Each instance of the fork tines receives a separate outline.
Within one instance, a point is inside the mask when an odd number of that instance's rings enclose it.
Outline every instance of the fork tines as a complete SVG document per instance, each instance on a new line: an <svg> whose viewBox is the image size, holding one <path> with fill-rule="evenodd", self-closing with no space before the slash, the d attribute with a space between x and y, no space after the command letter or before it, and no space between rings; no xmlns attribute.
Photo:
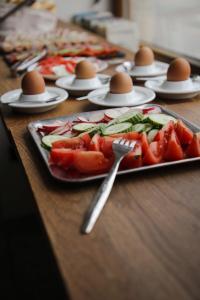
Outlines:
<svg viewBox="0 0 200 300"><path fill-rule="evenodd" d="M113 142L113 143L117 145L118 144L122 146L126 146L132 148L134 148L135 144L135 141L131 141L121 138L117 139Z"/></svg>

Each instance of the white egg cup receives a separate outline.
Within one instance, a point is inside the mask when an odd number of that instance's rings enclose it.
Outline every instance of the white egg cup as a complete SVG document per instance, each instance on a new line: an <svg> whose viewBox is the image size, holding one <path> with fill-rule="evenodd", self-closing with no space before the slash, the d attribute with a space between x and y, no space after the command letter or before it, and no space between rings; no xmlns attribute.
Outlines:
<svg viewBox="0 0 200 300"><path fill-rule="evenodd" d="M161 88L172 91L178 91L185 90L183 91L192 90L193 88L193 83L191 79L189 77L189 79L182 81L169 81L167 80L162 83L160 87Z"/></svg>
<svg viewBox="0 0 200 300"><path fill-rule="evenodd" d="M48 91L46 91L43 93L31 95L27 95L22 93L20 96L18 101L25 102L38 102L38 103L40 102L47 101L51 96Z"/></svg>
<svg viewBox="0 0 200 300"><path fill-rule="evenodd" d="M156 71L156 67L155 63L150 64L152 65L140 66L138 66L134 65L131 71L141 72L150 73L154 72Z"/></svg>
<svg viewBox="0 0 200 300"><path fill-rule="evenodd" d="M91 89L89 88L94 89L98 88L102 86L102 84L100 80L96 75L94 78L84 79L77 79L76 76L72 82L71 86L77 88L82 89L84 90L85 88L89 89Z"/></svg>
<svg viewBox="0 0 200 300"><path fill-rule="evenodd" d="M109 91L106 95L106 101L117 102L121 103L123 98L123 101L126 105L126 102L128 102L133 99L133 98L137 96L137 94L134 90L133 88L132 91L128 93L124 93L116 94L112 93Z"/></svg>

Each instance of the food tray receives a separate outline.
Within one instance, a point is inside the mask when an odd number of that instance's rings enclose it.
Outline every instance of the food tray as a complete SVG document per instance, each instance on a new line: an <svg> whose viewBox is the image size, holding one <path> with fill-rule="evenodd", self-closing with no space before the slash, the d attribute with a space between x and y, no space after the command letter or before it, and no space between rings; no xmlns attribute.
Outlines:
<svg viewBox="0 0 200 300"><path fill-rule="evenodd" d="M65 171L56 166L49 165L48 160L49 151L45 150L41 145L41 135L38 131L38 128L44 125L49 124L56 120L67 121L71 121L75 120L79 116L86 117L86 118L91 116L91 114L96 114L100 112L99 109L98 111L88 112L84 112L62 117L44 120L40 120L33 122L29 123L28 128L29 131L42 157L50 173L55 179L66 182L84 182L104 178L106 174L93 175L87 176L89 175L83 175L77 178L69 177ZM173 165L177 165L181 164L200 160L200 157L193 158L187 158L182 160L176 161L166 162L147 166L143 166L138 168L123 170L118 171L117 175L132 173L139 172L147 170L160 168ZM200 127L192 123L186 119L175 113L169 110L158 105L147 104L131 108L134 109L142 109L151 107L155 107L160 108L161 112L182 120L193 132L200 132ZM101 110L101 112L110 111L107 109L105 110Z"/></svg>

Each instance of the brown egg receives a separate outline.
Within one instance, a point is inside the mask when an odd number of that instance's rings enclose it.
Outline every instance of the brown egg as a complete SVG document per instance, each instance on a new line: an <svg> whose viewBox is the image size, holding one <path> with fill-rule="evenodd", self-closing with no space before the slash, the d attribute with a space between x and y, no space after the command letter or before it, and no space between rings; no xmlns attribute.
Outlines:
<svg viewBox="0 0 200 300"><path fill-rule="evenodd" d="M38 71L34 70L33 71L27 72L24 76L21 83L22 91L23 89L23 94L27 95L31 95L40 94L45 92L45 83L43 78L42 75L40 75Z"/></svg>
<svg viewBox="0 0 200 300"><path fill-rule="evenodd" d="M119 94L128 93L132 91L133 87L132 79L131 78L128 74L121 72L119 72L112 76L110 83L110 92L114 94Z"/></svg>
<svg viewBox="0 0 200 300"><path fill-rule="evenodd" d="M173 60L170 65L167 72L167 80L170 81L182 81L187 80L190 76L191 72L191 68L190 65L186 59L180 57Z"/></svg>
<svg viewBox="0 0 200 300"><path fill-rule="evenodd" d="M146 66L151 65L154 61L154 55L153 51L148 47L144 46L140 48L135 55L135 65L138 66Z"/></svg>
<svg viewBox="0 0 200 300"><path fill-rule="evenodd" d="M84 60L78 63L77 64L75 70L75 72L77 79L87 79L94 78L96 75L96 69L93 63L90 62L86 60Z"/></svg>

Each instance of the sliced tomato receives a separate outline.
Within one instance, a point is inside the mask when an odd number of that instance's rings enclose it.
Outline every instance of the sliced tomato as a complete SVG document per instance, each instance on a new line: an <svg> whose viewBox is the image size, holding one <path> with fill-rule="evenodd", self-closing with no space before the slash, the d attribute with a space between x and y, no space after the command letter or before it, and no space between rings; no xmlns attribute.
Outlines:
<svg viewBox="0 0 200 300"><path fill-rule="evenodd" d="M88 149L89 146L91 142L91 138L89 134L87 133L85 133L81 135L80 138L84 143L85 148Z"/></svg>
<svg viewBox="0 0 200 300"><path fill-rule="evenodd" d="M175 127L175 130L179 140L182 145L187 145L191 143L193 138L193 132L181 121L183 120L178 120L178 121Z"/></svg>
<svg viewBox="0 0 200 300"><path fill-rule="evenodd" d="M130 140L139 140L141 138L141 134L137 132L134 131L132 132L127 133L127 139Z"/></svg>
<svg viewBox="0 0 200 300"><path fill-rule="evenodd" d="M167 146L164 155L164 159L168 161L180 160L184 158L184 153L182 149L181 145L176 134L175 130L172 130L171 134L168 140Z"/></svg>
<svg viewBox="0 0 200 300"><path fill-rule="evenodd" d="M140 144L136 144L134 150L127 154L122 161L120 166L122 169L126 169L135 168L142 166L142 148Z"/></svg>
<svg viewBox="0 0 200 300"><path fill-rule="evenodd" d="M158 131L154 138L154 141L163 141L164 139L164 129L163 131L162 129Z"/></svg>
<svg viewBox="0 0 200 300"><path fill-rule="evenodd" d="M164 132L165 138L168 139L169 139L169 138L171 134L174 129L174 125L175 125L173 121L169 121L162 129Z"/></svg>
<svg viewBox="0 0 200 300"><path fill-rule="evenodd" d="M50 153L50 157L49 162L52 164L54 164L66 169L68 169L73 163L74 157L74 153L75 151L70 149L60 148L54 148L56 149L52 149Z"/></svg>
<svg viewBox="0 0 200 300"><path fill-rule="evenodd" d="M151 165L156 164L162 161L162 152L160 150L160 145L158 141L153 141L148 147L144 153L143 162L146 165Z"/></svg>
<svg viewBox="0 0 200 300"><path fill-rule="evenodd" d="M193 137L192 141L188 147L186 151L187 156L190 157L199 157L200 155L200 133L195 133Z"/></svg>
<svg viewBox="0 0 200 300"><path fill-rule="evenodd" d="M117 139L115 137L107 136L105 137L101 137L100 142L100 149L106 158L107 156L108 158L113 156L114 155L113 151L112 146L113 141Z"/></svg>
<svg viewBox="0 0 200 300"><path fill-rule="evenodd" d="M141 141L142 149L142 153L146 153L149 148L149 145L146 133L143 132L141 135Z"/></svg>
<svg viewBox="0 0 200 300"><path fill-rule="evenodd" d="M122 133L110 135L110 137L118 138L122 138L130 140L139 140L141 136L140 135L139 133L134 131L135 132L123 133Z"/></svg>
<svg viewBox="0 0 200 300"><path fill-rule="evenodd" d="M85 145L83 140L79 137L76 137L72 138L67 138L62 140L56 141L53 143L52 144L52 148L62 148L79 149L84 149L84 147Z"/></svg>
<svg viewBox="0 0 200 300"><path fill-rule="evenodd" d="M160 130L159 130L154 139L154 141L158 141L159 142L159 146L160 150L162 153L163 155L166 150L166 149L168 142L169 138L171 135L172 130L174 130L174 123L175 122L171 121L169 122Z"/></svg>
<svg viewBox="0 0 200 300"><path fill-rule="evenodd" d="M112 166L113 160L110 160L104 157L103 153L98 151L77 151L74 156L73 167L81 173L88 174L97 174L107 172L110 168Z"/></svg>
<svg viewBox="0 0 200 300"><path fill-rule="evenodd" d="M99 134L95 134L91 140L89 145L88 148L89 151L100 151L100 136Z"/></svg>

